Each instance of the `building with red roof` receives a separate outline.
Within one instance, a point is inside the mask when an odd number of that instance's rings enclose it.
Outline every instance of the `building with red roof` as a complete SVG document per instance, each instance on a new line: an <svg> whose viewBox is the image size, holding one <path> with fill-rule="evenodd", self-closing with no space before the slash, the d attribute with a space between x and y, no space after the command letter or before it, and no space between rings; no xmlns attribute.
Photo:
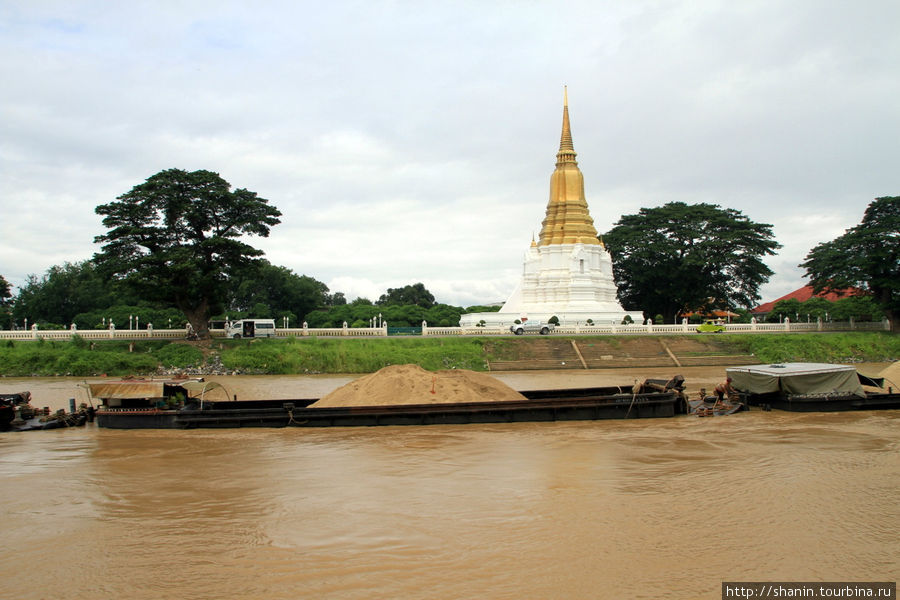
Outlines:
<svg viewBox="0 0 900 600"><path fill-rule="evenodd" d="M802 303L813 297L819 297L831 302L856 295L861 291L854 288L849 288L832 292L823 292L815 294L812 286L807 285L792 292L773 301L762 304L749 311L758 318L763 317L774 309L775 304L781 301L794 299Z"/></svg>

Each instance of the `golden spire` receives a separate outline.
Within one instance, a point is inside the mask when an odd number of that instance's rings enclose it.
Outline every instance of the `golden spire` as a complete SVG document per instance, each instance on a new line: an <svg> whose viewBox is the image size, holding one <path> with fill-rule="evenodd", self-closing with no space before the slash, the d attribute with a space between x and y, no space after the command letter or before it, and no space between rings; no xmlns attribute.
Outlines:
<svg viewBox="0 0 900 600"><path fill-rule="evenodd" d="M544 246L554 244L574 244L578 243L595 245L600 244L585 198L583 176L577 164L571 132L568 110L567 88L564 87L564 103L562 131L559 151L557 155L556 169L551 177L550 199L547 206L546 216L542 223L538 246Z"/></svg>
<svg viewBox="0 0 900 600"><path fill-rule="evenodd" d="M571 133L568 111L567 88L564 86L564 101L563 122L561 138L559 151L557 155L559 162L565 162L574 161L576 155L573 144Z"/></svg>

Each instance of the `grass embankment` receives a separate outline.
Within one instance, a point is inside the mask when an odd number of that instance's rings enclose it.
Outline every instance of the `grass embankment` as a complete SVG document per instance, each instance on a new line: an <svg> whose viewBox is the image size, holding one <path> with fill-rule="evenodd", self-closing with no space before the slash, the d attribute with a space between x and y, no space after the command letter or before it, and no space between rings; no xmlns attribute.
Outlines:
<svg viewBox="0 0 900 600"><path fill-rule="evenodd" d="M0 344L0 376L47 376L70 375L76 376L150 374L166 368L181 369L197 368L203 363L204 355L200 349L191 345L160 340L87 342L81 338L76 337L71 341L10 341Z"/></svg>
<svg viewBox="0 0 900 600"><path fill-rule="evenodd" d="M485 346L485 340L481 338L404 338L382 339L348 339L291 338L280 340L258 340L253 343L239 343L223 350L221 357L222 363L228 370L255 373L286 374L325 373L370 373L392 364L416 364L427 370L435 370L459 368L480 371L487 371L487 361L493 358Z"/></svg>
<svg viewBox="0 0 900 600"><path fill-rule="evenodd" d="M849 332L841 333L738 335L721 335L721 342L733 347L736 352L755 355L763 363L785 362L812 362L835 363L870 362L888 362L900 359L900 335L883 332Z"/></svg>
<svg viewBox="0 0 900 600"><path fill-rule="evenodd" d="M161 340L87 342L77 337L70 341L19 341L0 344L0 376L47 376L64 375L81 376L143 374L182 372L232 372L256 374L371 373L390 364L416 364L428 370L459 368L484 371L491 360L515 360L529 357L530 340L549 340L545 337L503 338L418 338L350 339L293 338L270 340L216 340L204 343L172 342ZM900 336L881 332L816 334L712 335L704 337L717 347L717 354L753 354L762 362L887 362L900 359ZM604 343L616 347L618 338L603 336ZM578 344L591 344L591 337L577 337ZM566 336L555 336L551 339L568 340Z"/></svg>

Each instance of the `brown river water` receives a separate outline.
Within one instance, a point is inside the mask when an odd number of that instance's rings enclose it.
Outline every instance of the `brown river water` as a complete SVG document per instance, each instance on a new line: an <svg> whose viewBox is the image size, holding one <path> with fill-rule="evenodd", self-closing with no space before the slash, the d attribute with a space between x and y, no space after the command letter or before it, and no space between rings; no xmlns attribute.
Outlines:
<svg viewBox="0 0 900 600"><path fill-rule="evenodd" d="M85 428L0 435L0 598L33 599L99 598L260 599L331 598L492 599L721 598L721 581L897 581L900 568L900 411L805 414L755 410L726 417L414 427L122 431ZM722 367L599 372L507 373L497 377L518 389L631 383L636 378L684 373L690 388L711 387L723 376ZM352 376L220 378L238 397L317 397L351 380ZM66 407L79 379L2 379L0 392L32 390L34 406Z"/></svg>

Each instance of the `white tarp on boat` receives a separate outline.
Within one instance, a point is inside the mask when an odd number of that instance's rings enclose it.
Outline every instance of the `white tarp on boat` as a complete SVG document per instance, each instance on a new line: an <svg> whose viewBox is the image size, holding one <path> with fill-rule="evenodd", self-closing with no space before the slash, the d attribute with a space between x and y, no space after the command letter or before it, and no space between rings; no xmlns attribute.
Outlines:
<svg viewBox="0 0 900 600"><path fill-rule="evenodd" d="M837 393L852 394L863 398L865 394L854 366L817 363L780 363L778 364L726 368L727 375L732 378L732 386L739 391L757 394L779 392L796 395Z"/></svg>

